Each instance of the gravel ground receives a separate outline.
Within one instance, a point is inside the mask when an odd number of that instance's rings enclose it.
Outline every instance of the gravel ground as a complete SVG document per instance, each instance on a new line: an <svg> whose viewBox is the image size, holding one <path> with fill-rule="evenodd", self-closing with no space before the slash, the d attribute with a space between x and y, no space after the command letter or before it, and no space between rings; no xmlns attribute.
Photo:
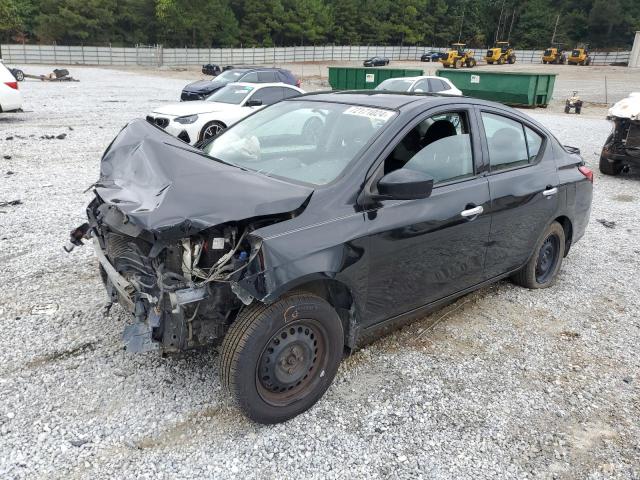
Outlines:
<svg viewBox="0 0 640 480"><path fill-rule="evenodd" d="M122 353L120 335L128 317L116 306L107 318L100 312L106 298L89 248L81 248L68 255L61 250L70 229L83 221L83 211L92 194L83 192L97 177L100 154L125 122L175 98L185 79L73 66L72 73L81 83L24 82L25 114L0 115L0 201L21 200L21 204L0 207L0 320L8 342L0 352L0 478L436 478L440 479L517 478L640 478L640 361L638 355L640 270L640 174L634 173L611 179L596 172L592 219L585 237L571 250L555 288L533 292L503 282L460 299L456 303L357 352L343 362L333 386L313 409L285 424L267 427L250 423L230 403L219 382L216 351L197 352L163 359L153 354L129 355ZM534 111L532 115L552 129L563 142L580 147L589 165L596 168L598 152L610 129L606 120ZM615 228L605 228L597 219L615 221ZM65 139L40 139L44 135L67 134Z"/></svg>

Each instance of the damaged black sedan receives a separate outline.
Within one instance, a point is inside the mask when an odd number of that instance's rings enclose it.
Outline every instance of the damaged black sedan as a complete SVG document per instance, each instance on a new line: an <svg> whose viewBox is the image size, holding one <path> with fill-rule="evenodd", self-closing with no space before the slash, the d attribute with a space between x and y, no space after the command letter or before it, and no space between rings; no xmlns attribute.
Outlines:
<svg viewBox="0 0 640 480"><path fill-rule="evenodd" d="M87 208L88 222L71 233L73 244L92 239L109 299L130 311L133 321L123 334L127 351L155 351L167 353L213 344L221 345L221 378L248 417L267 424L286 420L310 408L329 387L344 353L395 327L480 287L508 276L528 288L546 288L555 282L563 258L585 231L591 206L592 176L576 150L563 147L544 127L514 109L474 99L396 94L347 92L314 94L284 101L254 113L197 150L141 119L124 128L104 154L94 199Z"/></svg>

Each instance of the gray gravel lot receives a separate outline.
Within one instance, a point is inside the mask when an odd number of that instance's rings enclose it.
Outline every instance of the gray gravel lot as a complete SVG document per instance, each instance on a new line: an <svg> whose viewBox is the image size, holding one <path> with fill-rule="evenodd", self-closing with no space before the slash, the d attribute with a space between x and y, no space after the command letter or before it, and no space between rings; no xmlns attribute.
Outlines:
<svg viewBox="0 0 640 480"><path fill-rule="evenodd" d="M128 318L117 306L107 318L101 314L105 296L90 248L78 249L68 256L62 249L70 229L83 221L83 211L92 194L83 192L97 177L100 154L123 125L161 103L175 100L186 80L111 70L71 67L79 83L22 82L26 113L0 116L0 201L21 200L22 204L0 207L0 320L6 341L0 352L0 478L435 478L439 479L518 478L640 478L640 301L640 173L611 178L596 173L594 204L587 235L570 252L555 288L532 292L503 282L462 298L454 304L361 350L344 361L333 386L313 409L285 424L267 427L250 423L230 404L218 378L217 353L208 350L164 359L152 354L131 356L122 352L120 334ZM599 151L611 128L604 119L530 112L566 143L580 147L588 164L596 170ZM65 139L40 140L40 136L67 133ZM615 221L615 228L605 228L597 219ZM49 67L30 67L46 73Z"/></svg>

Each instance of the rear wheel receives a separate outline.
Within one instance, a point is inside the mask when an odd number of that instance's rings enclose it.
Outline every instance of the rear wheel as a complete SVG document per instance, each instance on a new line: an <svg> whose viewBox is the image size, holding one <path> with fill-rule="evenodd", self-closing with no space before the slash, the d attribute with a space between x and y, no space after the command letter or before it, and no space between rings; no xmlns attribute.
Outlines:
<svg viewBox="0 0 640 480"><path fill-rule="evenodd" d="M23 71L19 69L15 69L13 72L14 75L17 81L20 82L24 81L24 75Z"/></svg>
<svg viewBox="0 0 640 480"><path fill-rule="evenodd" d="M516 55L514 54L508 57L508 63L510 64L514 64L516 61Z"/></svg>
<svg viewBox="0 0 640 480"><path fill-rule="evenodd" d="M206 124L202 129L200 135L200 141L204 141L217 135L227 128L226 125L221 122L217 121L213 121Z"/></svg>
<svg viewBox="0 0 640 480"><path fill-rule="evenodd" d="M565 250L565 235L563 227L557 222L553 221L547 228L542 237L536 245L533 255L526 265L519 271L512 276L512 280L517 284L530 289L546 288L552 286L555 282L562 263Z"/></svg>
<svg viewBox="0 0 640 480"><path fill-rule="evenodd" d="M323 299L311 294L300 293L290 295L271 305L257 304L244 309L238 316L224 340L221 358L221 372L222 382L227 388L243 412L254 421L267 424L283 422L307 410L319 400L331 383L337 371L343 352L343 332L341 320L330 304Z"/></svg>

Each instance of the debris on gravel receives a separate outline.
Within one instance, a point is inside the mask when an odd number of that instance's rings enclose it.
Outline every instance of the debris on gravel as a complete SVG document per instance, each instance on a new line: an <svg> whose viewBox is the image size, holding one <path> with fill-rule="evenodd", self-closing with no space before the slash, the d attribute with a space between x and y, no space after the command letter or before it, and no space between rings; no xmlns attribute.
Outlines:
<svg viewBox="0 0 640 480"><path fill-rule="evenodd" d="M21 153L3 163L8 170L21 172L0 181L0 199L22 199L24 207L7 209L0 217L0 315L5 343L0 352L0 479L64 478L99 479L124 478L355 478L512 479L535 478L640 479L640 356L637 349L640 336L640 175L636 170L613 178L598 174L597 165L601 146L611 130L606 119L526 111L553 131L562 142L579 147L595 176L593 216L584 238L571 247L555 287L544 290L526 290L504 281L469 295L347 357L327 394L309 411L284 424L265 426L249 422L231 403L220 385L216 351L202 350L165 358L152 354L129 355L122 351L121 331L131 319L117 306L103 316L106 297L91 248L84 247L67 254L63 251L70 229L82 222L91 193L83 191L97 179L101 154L126 121L143 116L160 104L178 101L181 88L191 80L104 69L76 67L83 83L24 82L25 113L2 117L3 127L26 138L0 137L0 152L19 148ZM64 125L75 131L61 145L30 140ZM616 229L602 229L596 218L616 223Z"/></svg>

